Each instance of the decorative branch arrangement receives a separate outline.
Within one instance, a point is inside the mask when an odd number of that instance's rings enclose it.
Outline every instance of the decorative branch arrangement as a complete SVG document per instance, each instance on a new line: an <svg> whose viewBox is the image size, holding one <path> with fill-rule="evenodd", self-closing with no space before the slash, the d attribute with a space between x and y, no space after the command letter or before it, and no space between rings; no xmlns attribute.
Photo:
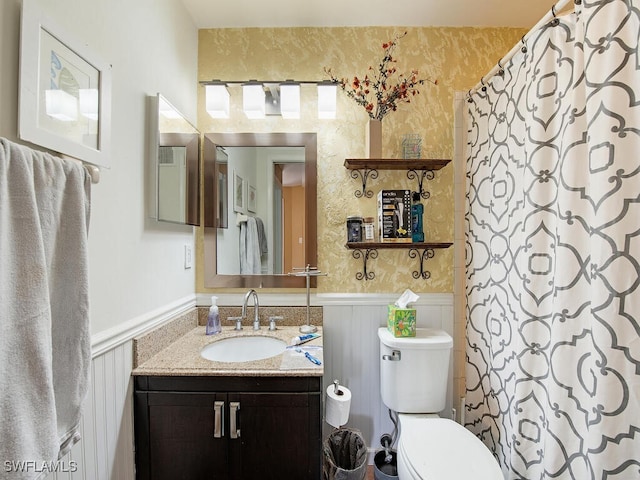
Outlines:
<svg viewBox="0 0 640 480"><path fill-rule="evenodd" d="M382 120L390 111L396 111L399 103L410 103L412 97L420 93L418 86L427 82L437 85L439 81L428 78L424 79L418 78L419 72L415 69L408 75L397 72L396 65L397 61L393 54L399 40L407 35L406 31L401 35L396 35L392 41L383 43L384 56L377 68L370 66L369 71L362 79L356 76L350 81L346 78L339 78L335 76L330 68L325 67L325 72L333 83L337 84L346 94L365 109L371 119Z"/></svg>

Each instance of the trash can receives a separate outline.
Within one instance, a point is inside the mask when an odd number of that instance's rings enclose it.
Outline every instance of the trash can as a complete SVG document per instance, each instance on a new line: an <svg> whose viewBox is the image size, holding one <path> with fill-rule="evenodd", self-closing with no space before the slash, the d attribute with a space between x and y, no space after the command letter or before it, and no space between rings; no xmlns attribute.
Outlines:
<svg viewBox="0 0 640 480"><path fill-rule="evenodd" d="M323 480L361 480L365 478L367 470L367 449L366 444L360 432L352 429L340 428L331 433L325 441L323 447Z"/></svg>
<svg viewBox="0 0 640 480"><path fill-rule="evenodd" d="M384 450L379 450L374 457L374 463L375 467L374 472L374 480L398 480L397 465L397 454L395 450L389 450L388 452Z"/></svg>

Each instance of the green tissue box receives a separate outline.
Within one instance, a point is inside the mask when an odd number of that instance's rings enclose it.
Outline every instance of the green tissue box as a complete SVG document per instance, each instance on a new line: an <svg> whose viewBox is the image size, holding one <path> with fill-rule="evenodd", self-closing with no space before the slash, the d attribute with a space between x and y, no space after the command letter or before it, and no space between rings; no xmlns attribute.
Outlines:
<svg viewBox="0 0 640 480"><path fill-rule="evenodd" d="M416 337L416 310L408 308L402 309L394 305L388 305L388 314L387 329L396 337Z"/></svg>

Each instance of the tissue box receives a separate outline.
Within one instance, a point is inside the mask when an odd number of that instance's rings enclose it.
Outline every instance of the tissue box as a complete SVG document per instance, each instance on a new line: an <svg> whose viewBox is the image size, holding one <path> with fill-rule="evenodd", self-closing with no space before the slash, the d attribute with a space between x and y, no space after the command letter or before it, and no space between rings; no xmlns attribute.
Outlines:
<svg viewBox="0 0 640 480"><path fill-rule="evenodd" d="M412 337L416 336L416 310L408 308L402 309L394 305L388 305L388 312L387 329L396 337Z"/></svg>

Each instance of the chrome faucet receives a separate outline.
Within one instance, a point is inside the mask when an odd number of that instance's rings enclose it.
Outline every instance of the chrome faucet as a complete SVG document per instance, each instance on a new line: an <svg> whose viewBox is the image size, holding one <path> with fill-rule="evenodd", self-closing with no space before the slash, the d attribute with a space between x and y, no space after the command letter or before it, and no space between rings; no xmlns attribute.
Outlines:
<svg viewBox="0 0 640 480"><path fill-rule="evenodd" d="M254 289L250 289L245 295L242 307L242 319L246 319L246 313L248 301L252 295L254 299L254 313L253 330L260 330L259 319L259 307L258 294Z"/></svg>

